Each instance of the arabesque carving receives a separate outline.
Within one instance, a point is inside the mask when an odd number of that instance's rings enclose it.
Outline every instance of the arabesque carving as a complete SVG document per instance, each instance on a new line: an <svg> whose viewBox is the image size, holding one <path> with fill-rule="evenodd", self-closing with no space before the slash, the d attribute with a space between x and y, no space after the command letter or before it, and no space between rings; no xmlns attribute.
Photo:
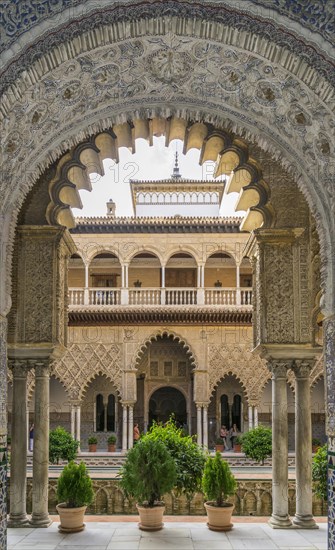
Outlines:
<svg viewBox="0 0 335 550"><path fill-rule="evenodd" d="M52 369L51 374L55 376L64 386L71 399L81 399L89 382L96 376L100 374L104 375L113 382L118 392L121 392L122 381L122 377L121 373L122 369L122 357L120 345L112 344L74 343L68 347L67 351L61 359L52 362Z"/></svg>

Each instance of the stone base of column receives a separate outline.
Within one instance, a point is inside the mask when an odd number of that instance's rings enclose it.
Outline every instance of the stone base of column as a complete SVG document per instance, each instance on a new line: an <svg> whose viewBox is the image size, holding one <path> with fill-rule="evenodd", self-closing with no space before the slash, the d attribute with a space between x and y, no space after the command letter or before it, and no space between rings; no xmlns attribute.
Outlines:
<svg viewBox="0 0 335 550"><path fill-rule="evenodd" d="M16 528L25 527L29 526L29 519L26 514L10 514L7 525L11 528Z"/></svg>
<svg viewBox="0 0 335 550"><path fill-rule="evenodd" d="M313 516L309 515L303 515L295 514L295 516L293 520L293 524L295 528L308 529L317 529L319 528L314 519Z"/></svg>
<svg viewBox="0 0 335 550"><path fill-rule="evenodd" d="M29 522L29 523L32 527L39 528L46 528L50 526L53 522L48 515L42 514L35 514L33 513Z"/></svg>
<svg viewBox="0 0 335 550"><path fill-rule="evenodd" d="M268 524L271 528L276 529L288 529L293 527L292 522L289 517L288 515L284 516L280 516L276 515L273 514L268 522Z"/></svg>

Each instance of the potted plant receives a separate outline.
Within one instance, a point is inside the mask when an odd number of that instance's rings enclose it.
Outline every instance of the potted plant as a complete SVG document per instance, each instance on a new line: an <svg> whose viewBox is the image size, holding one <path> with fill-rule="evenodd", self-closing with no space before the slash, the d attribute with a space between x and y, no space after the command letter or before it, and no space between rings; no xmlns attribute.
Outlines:
<svg viewBox="0 0 335 550"><path fill-rule="evenodd" d="M229 531L232 527L231 518L234 507L234 504L227 502L227 497L234 494L236 487L236 482L228 464L221 456L219 452L216 452L215 458L209 457L205 465L202 483L203 491L207 500L204 504L208 518L208 524L209 529L217 531Z"/></svg>
<svg viewBox="0 0 335 550"><path fill-rule="evenodd" d="M315 453L316 453L321 446L321 441L317 438L312 438L312 452Z"/></svg>
<svg viewBox="0 0 335 550"><path fill-rule="evenodd" d="M224 444L222 438L218 437L216 440L215 447L215 451L218 452L222 453L224 450Z"/></svg>
<svg viewBox="0 0 335 550"><path fill-rule="evenodd" d="M88 440L89 452L96 452L97 450L97 445L98 441L96 436L90 436Z"/></svg>
<svg viewBox="0 0 335 550"><path fill-rule="evenodd" d="M135 498L137 501L137 507L140 518L139 528L143 530L148 530L152 531L159 530L164 526L162 521L165 508L162 498L164 494L172 490L176 482L176 468L174 460L163 442L147 438L142 438L128 453L124 465L121 470L121 479L120 484L127 498Z"/></svg>
<svg viewBox="0 0 335 550"><path fill-rule="evenodd" d="M56 508L60 517L59 531L64 532L77 532L82 530L86 527L83 521L86 508L93 501L94 495L92 487L92 482L88 474L86 467L84 463L77 464L71 461L64 468L58 480L57 487L57 499L59 503Z"/></svg>
<svg viewBox="0 0 335 550"><path fill-rule="evenodd" d="M116 438L115 434L111 434L108 438L107 442L108 444L108 452L115 452L116 448Z"/></svg>
<svg viewBox="0 0 335 550"><path fill-rule="evenodd" d="M237 436L234 441L234 445L233 446L234 452L241 452L242 448L242 438L241 436Z"/></svg>
<svg viewBox="0 0 335 550"><path fill-rule="evenodd" d="M145 439L152 439L155 441L162 441L166 446L171 455L174 460L176 467L176 483L173 491L178 495L185 494L190 509L192 499L196 492L201 492L203 471L206 459L205 453L194 440L192 436L185 435L182 428L178 428L173 418L171 418L164 425L160 423L154 423L148 432L142 437Z"/></svg>
<svg viewBox="0 0 335 550"><path fill-rule="evenodd" d="M53 430L49 434L49 459L50 463L55 464L59 464L59 459L63 460L70 461L75 459L77 455L79 445L79 441L76 441L71 434L62 427L59 426Z"/></svg>
<svg viewBox="0 0 335 550"><path fill-rule="evenodd" d="M272 454L272 429L259 425L258 427L252 429L245 433L240 437L242 444L242 450L245 454L245 456L263 464L266 457L271 456Z"/></svg>

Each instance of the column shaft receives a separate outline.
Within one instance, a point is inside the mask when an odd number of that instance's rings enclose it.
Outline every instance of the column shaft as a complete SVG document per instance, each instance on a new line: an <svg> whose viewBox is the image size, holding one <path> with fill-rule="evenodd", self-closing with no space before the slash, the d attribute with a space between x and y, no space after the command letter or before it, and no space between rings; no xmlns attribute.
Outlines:
<svg viewBox="0 0 335 550"><path fill-rule="evenodd" d="M258 409L255 405L254 410L254 427L258 427Z"/></svg>
<svg viewBox="0 0 335 550"><path fill-rule="evenodd" d="M71 433L72 437L76 438L75 429L75 406L73 405L71 405L70 417L71 425Z"/></svg>
<svg viewBox="0 0 335 550"><path fill-rule="evenodd" d="M202 432L202 408L201 406L197 406L197 442L200 447L203 443Z"/></svg>
<svg viewBox="0 0 335 550"><path fill-rule="evenodd" d="M208 447L208 410L207 406L204 406L203 409L203 445L204 447Z"/></svg>
<svg viewBox="0 0 335 550"><path fill-rule="evenodd" d="M133 407L134 406L130 405L128 411L129 411L128 416L128 449L131 449L133 446L133 432L134 428L133 423L134 425L133 418Z"/></svg>
<svg viewBox="0 0 335 550"><path fill-rule="evenodd" d="M313 517L312 510L312 447L311 443L312 437L311 412L310 403L310 386L309 379L312 366L311 362L303 361L297 361L293 369L295 373L295 444L296 466L296 512L293 523L300 528L318 528Z"/></svg>
<svg viewBox="0 0 335 550"><path fill-rule="evenodd" d="M80 450L81 432L81 407L79 404L76 409L76 440L79 441L79 448Z"/></svg>
<svg viewBox="0 0 335 550"><path fill-rule="evenodd" d="M30 522L34 527L48 527L52 522L48 515L48 474L49 452L49 367L45 364L36 362L35 371L35 424L34 437L33 460L33 476L32 499L32 514Z"/></svg>
<svg viewBox="0 0 335 550"><path fill-rule="evenodd" d="M273 361L271 365L272 377L272 496L273 500L272 515L269 521L269 525L274 528L286 528L292 525L288 515L288 429L287 406L287 368L291 365Z"/></svg>
<svg viewBox="0 0 335 550"><path fill-rule="evenodd" d="M252 406L249 405L248 408L248 423L249 429L250 431L253 427L253 410Z"/></svg>
<svg viewBox="0 0 335 550"><path fill-rule="evenodd" d="M12 444L11 467L10 490L10 508L9 527L15 527L24 526L28 524L28 518L26 512L26 479L27 457L27 377L28 367L27 362L14 362L12 369L13 375L12 423Z"/></svg>
<svg viewBox="0 0 335 550"><path fill-rule="evenodd" d="M126 451L127 449L127 405L123 405L123 414L122 433L122 451Z"/></svg>

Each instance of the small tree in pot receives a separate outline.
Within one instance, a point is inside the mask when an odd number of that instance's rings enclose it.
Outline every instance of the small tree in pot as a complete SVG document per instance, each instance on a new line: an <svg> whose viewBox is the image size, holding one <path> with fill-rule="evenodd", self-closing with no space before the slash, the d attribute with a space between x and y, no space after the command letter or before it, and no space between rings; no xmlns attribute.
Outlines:
<svg viewBox="0 0 335 550"><path fill-rule="evenodd" d="M236 482L234 477L227 462L223 460L220 453L216 452L215 458L209 457L206 462L203 476L202 485L205 496L208 500L205 504L208 520L207 524L209 529L219 531L226 531L232 528L231 518L234 506L235 505L227 502L228 496L234 494L236 487Z"/></svg>
<svg viewBox="0 0 335 550"><path fill-rule="evenodd" d="M49 459L52 464L58 464L60 459L63 460L70 461L75 459L77 455L79 445L79 441L75 440L71 434L62 427L58 426L58 427L51 431L49 435Z"/></svg>
<svg viewBox="0 0 335 550"><path fill-rule="evenodd" d="M89 452L96 452L97 450L97 445L98 441L96 436L90 436L88 439Z"/></svg>
<svg viewBox="0 0 335 550"><path fill-rule="evenodd" d="M71 461L63 470L58 480L57 487L57 499L59 503L56 507L60 517L60 523L59 530L62 532L77 532L83 530L85 527L83 520L87 505L92 503L94 496L92 486L92 482L88 474L85 464L82 461L79 465Z"/></svg>
<svg viewBox="0 0 335 550"><path fill-rule="evenodd" d="M176 482L176 468L174 460L163 442L150 439L143 438L128 452L125 463L121 471L121 479L120 484L127 498L132 497L137 500L137 507L140 517L140 522L139 527L144 530L160 530L163 526L162 520L165 507L161 500L162 496L173 488Z"/></svg>
<svg viewBox="0 0 335 550"><path fill-rule="evenodd" d="M264 464L265 458L272 455L272 430L269 428L259 425L259 426L250 430L241 436L240 437L242 444L242 450L246 456Z"/></svg>
<svg viewBox="0 0 335 550"><path fill-rule="evenodd" d="M108 446L108 452L115 452L116 448L116 439L117 439L115 435L113 434L109 436L107 440Z"/></svg>

